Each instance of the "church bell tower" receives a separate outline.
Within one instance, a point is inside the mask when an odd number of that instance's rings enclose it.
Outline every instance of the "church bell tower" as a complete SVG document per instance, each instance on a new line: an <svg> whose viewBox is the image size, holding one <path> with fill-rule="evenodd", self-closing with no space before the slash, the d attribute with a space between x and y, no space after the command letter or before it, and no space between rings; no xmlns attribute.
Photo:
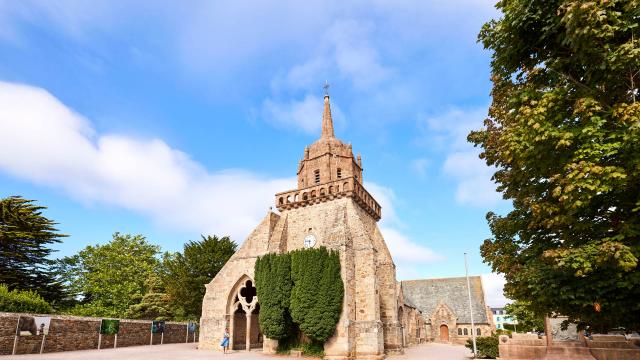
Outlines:
<svg viewBox="0 0 640 360"><path fill-rule="evenodd" d="M351 197L368 213L377 221L381 218L381 207L377 202L364 188L362 184L362 163L361 156L354 157L351 144L346 144L335 137L330 105L329 93L325 93L324 100L324 108L322 118L322 133L320 139L305 148L303 157L299 164L297 174L297 189L283 192L276 194L276 206L280 211L307 206L344 197Z"/></svg>

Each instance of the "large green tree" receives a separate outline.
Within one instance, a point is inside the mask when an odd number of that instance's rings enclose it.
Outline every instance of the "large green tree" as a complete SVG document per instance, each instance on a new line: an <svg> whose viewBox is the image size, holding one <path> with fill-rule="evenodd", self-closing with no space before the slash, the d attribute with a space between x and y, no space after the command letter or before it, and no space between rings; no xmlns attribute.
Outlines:
<svg viewBox="0 0 640 360"><path fill-rule="evenodd" d="M88 246L77 254L73 256L64 258L59 261L59 271L61 276L67 280L66 284L72 293L79 298L81 303L69 310L73 314L93 316L126 317L127 312L132 305L138 304L149 291L149 279L157 273L159 247L151 244L141 235L130 235L115 233L109 243L102 245Z"/></svg>
<svg viewBox="0 0 640 360"><path fill-rule="evenodd" d="M237 245L228 237L202 236L202 240L189 242L184 245L183 252L169 253L164 254L160 273L165 290L171 300L174 316L178 319L196 319L200 317L202 309L202 302L205 292L205 285L211 281L237 249Z"/></svg>
<svg viewBox="0 0 640 360"><path fill-rule="evenodd" d="M520 332L539 331L544 331L544 317L536 314L530 310L530 302L515 301L506 305L505 309L508 315L517 321L516 329Z"/></svg>
<svg viewBox="0 0 640 360"><path fill-rule="evenodd" d="M138 304L130 305L125 317L132 319L159 320L169 320L173 319L173 309L169 295L165 293L162 283L156 274L147 279L147 292Z"/></svg>
<svg viewBox="0 0 640 360"><path fill-rule="evenodd" d="M505 198L513 201L513 210L504 216L489 213L487 217L493 236L482 245L481 251L485 260L506 277L505 291L510 298L530 303L530 309L537 314L556 312L602 327L617 326L640 329L640 272L638 268L640 249L640 106L638 101L640 77L640 2L635 0L583 1L556 0L504 0L497 3L503 17L485 24L478 38L492 53L492 102L484 128L470 134L469 140L483 149L481 157L497 169L493 177Z"/></svg>
<svg viewBox="0 0 640 360"><path fill-rule="evenodd" d="M52 262L49 257L53 251L51 245L59 242L67 235L60 234L55 227L56 223L44 216L41 212L47 208L35 204L34 200L28 200L17 196L0 199L0 283L4 283L11 289L33 290L50 302L61 301L65 296L63 290L52 273L50 267Z"/></svg>

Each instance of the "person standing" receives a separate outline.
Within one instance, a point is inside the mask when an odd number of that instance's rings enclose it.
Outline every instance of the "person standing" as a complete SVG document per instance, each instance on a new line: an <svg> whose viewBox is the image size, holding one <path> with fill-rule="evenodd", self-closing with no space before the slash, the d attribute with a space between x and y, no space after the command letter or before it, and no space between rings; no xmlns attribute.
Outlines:
<svg viewBox="0 0 640 360"><path fill-rule="evenodd" d="M229 329L227 328L225 328L225 333L224 331L223 339L221 343L221 345L223 348L223 353L226 354L229 346L229 336L230 338Z"/></svg>

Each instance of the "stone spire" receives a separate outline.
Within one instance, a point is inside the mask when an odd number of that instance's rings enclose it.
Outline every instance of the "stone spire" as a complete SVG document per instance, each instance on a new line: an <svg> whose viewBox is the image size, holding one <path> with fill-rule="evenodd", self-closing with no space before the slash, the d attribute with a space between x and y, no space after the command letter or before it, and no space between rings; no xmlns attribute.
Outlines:
<svg viewBox="0 0 640 360"><path fill-rule="evenodd" d="M331 113L329 97L328 89L329 87L328 83L325 83L324 87L325 91L324 100L324 108L322 120L322 133L321 138L334 138L334 131Z"/></svg>

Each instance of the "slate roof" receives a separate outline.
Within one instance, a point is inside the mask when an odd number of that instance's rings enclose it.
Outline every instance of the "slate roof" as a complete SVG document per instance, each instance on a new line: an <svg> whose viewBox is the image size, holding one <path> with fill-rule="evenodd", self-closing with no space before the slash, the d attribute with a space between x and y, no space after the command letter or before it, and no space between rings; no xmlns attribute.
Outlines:
<svg viewBox="0 0 640 360"><path fill-rule="evenodd" d="M455 277L453 278L427 279L419 280L401 281L402 290L405 298L409 303L414 304L422 313L427 323L430 323L430 318L436 309L441 300L456 314L458 323L471 323L471 318L469 312L469 306L466 277ZM469 276L471 288L471 299L475 323L488 323L487 314L481 277L479 276Z"/></svg>

